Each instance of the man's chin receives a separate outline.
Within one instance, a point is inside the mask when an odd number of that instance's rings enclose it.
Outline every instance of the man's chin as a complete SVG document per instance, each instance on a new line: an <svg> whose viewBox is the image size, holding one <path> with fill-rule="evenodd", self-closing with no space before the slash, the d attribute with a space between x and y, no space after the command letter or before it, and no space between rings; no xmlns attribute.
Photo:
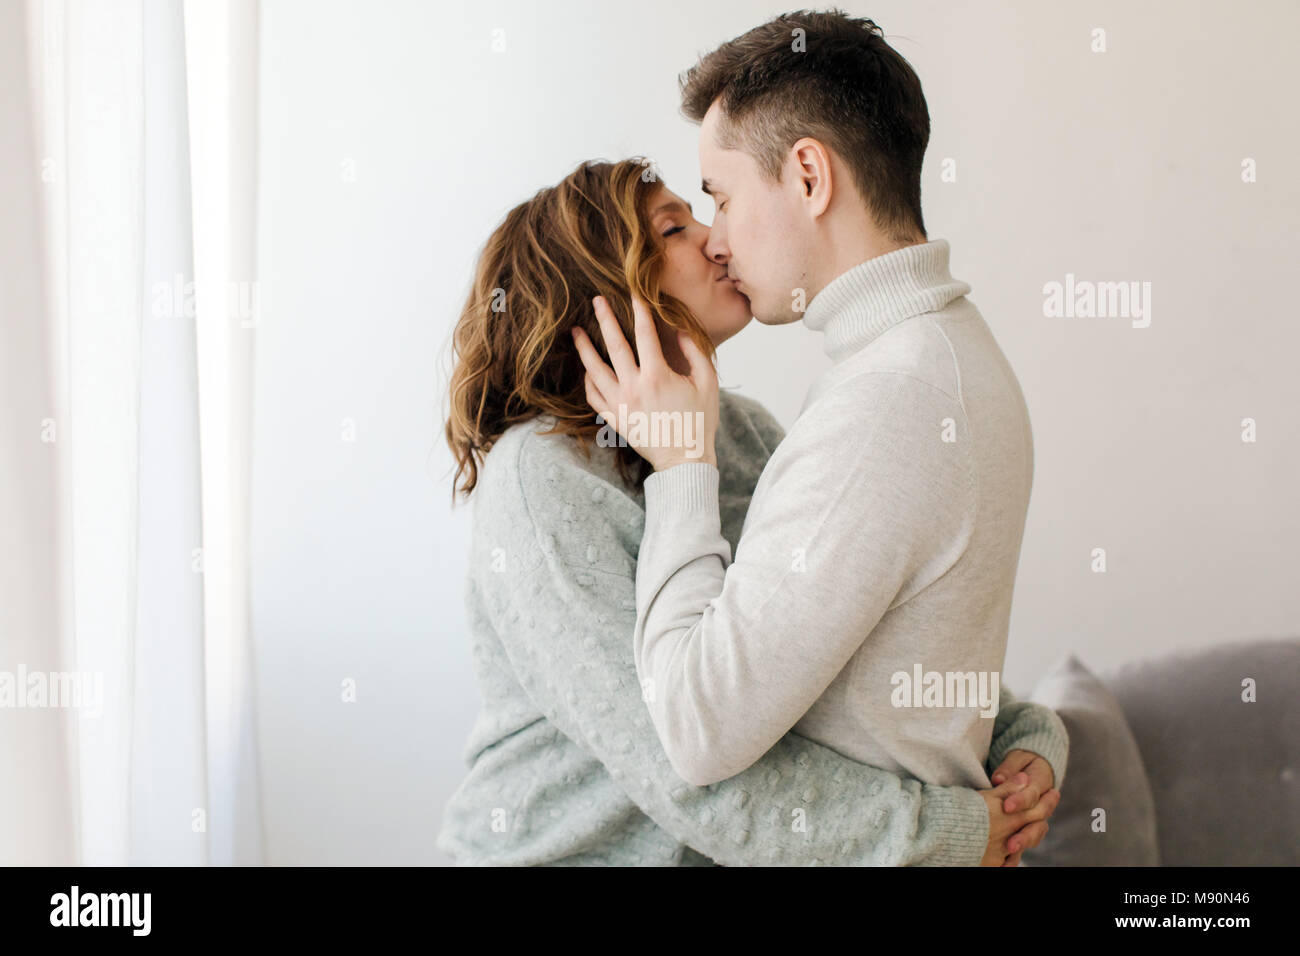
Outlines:
<svg viewBox="0 0 1300 956"><path fill-rule="evenodd" d="M761 324L771 326L779 326L793 323L803 318L802 313L794 312L787 308L775 313L760 309L754 309L754 317Z"/></svg>

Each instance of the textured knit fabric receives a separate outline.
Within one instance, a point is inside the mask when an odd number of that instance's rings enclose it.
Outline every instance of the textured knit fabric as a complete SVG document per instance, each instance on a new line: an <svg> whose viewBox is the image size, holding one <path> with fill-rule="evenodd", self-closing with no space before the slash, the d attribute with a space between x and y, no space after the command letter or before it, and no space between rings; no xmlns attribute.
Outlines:
<svg viewBox="0 0 1300 956"><path fill-rule="evenodd" d="M541 434L553 424L546 417L509 428L489 453L472 499L473 525L466 594L472 652L482 708L464 751L470 772L447 805L437 846L463 865L977 865L988 841L988 812L979 793L964 787L938 787L864 765L793 733L784 736L747 771L711 787L692 787L674 772L650 722L632 658L636 561L644 525L643 492L625 487L614 468L614 448L589 447L589 459L569 437ZM723 536L737 541L755 484L783 431L757 402L722 392L717 451L722 476L718 496ZM1059 780L1064 773L1065 730L1051 710L1004 696L989 757L991 770L1013 748L1048 756Z"/></svg>
<svg viewBox="0 0 1300 956"><path fill-rule="evenodd" d="M703 786L745 770L790 729L864 763L907 774L927 783L988 788L987 769L1018 561L1032 482L1033 448L1028 413L1016 377L982 317L948 269L948 243L938 239L873 258L836 278L810 302L803 322L821 333L834 366L814 383L802 411L761 475L735 552L720 526L717 467L704 461L680 464L645 481L646 525L638 562L636 664L654 721L674 768L687 780Z"/></svg>

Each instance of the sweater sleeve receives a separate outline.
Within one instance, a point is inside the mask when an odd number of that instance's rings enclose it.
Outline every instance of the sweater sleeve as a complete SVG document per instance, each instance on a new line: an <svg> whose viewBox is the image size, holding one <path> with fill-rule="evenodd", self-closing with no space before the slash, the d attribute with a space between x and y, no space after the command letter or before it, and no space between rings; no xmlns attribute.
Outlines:
<svg viewBox="0 0 1300 956"><path fill-rule="evenodd" d="M540 444L521 448L516 497L503 492L497 502L479 502L486 534L522 549L512 574L474 568L485 588L494 588L495 628L519 683L550 723L600 761L623 792L662 829L722 865L978 865L988 841L988 814L982 796L970 788L930 786L911 778L860 764L794 733L782 736L750 769L711 787L693 787L674 771L650 721L627 641L635 623L634 559L627 551L624 526L638 507L616 487L576 467L545 458Z"/></svg>
<svg viewBox="0 0 1300 956"><path fill-rule="evenodd" d="M649 705L655 727L678 774L700 786L726 779L750 766L808 711L891 607L900 604L944 574L963 553L973 530L974 486L966 443L938 441L940 421L965 416L955 398L902 373L866 373L823 399L816 415L804 415L769 461L756 490L734 560L720 529L717 467L703 462L685 463L650 476L645 484L646 521L637 570L637 621L633 644L638 675L654 689ZM830 431L846 420L855 424L852 436Z"/></svg>
<svg viewBox="0 0 1300 956"><path fill-rule="evenodd" d="M1000 691L999 711L995 719L990 751L985 767L990 776L1010 751L1019 749L1034 753L1046 760L1053 770L1055 788L1060 789L1065 777L1068 753L1068 733L1060 717L1048 707L1029 701L1018 701L1004 685Z"/></svg>

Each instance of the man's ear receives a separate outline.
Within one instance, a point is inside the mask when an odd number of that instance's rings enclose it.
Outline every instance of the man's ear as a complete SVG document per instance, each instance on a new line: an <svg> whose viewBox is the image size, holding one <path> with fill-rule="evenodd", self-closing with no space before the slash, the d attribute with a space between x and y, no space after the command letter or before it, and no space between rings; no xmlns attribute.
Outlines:
<svg viewBox="0 0 1300 956"><path fill-rule="evenodd" d="M812 216L821 216L829 206L834 186L829 152L821 142L810 137L805 137L796 141L791 148L791 161L794 168L794 179Z"/></svg>

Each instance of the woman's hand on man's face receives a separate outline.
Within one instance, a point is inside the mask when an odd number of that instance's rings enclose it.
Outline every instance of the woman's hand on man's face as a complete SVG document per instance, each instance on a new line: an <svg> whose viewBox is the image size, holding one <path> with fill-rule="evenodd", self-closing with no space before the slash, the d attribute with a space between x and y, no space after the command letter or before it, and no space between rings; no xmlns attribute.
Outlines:
<svg viewBox="0 0 1300 956"><path fill-rule="evenodd" d="M576 326L571 330L586 371L585 381L587 398L593 409L658 471L688 462L706 462L716 466L715 440L719 416L717 375L711 361L685 333L678 333L678 343L689 367L688 375L673 370L664 356L655 323L645 302L634 295L633 304L636 350L635 354L603 296L594 300L595 311L613 368L606 364L585 332Z"/></svg>

